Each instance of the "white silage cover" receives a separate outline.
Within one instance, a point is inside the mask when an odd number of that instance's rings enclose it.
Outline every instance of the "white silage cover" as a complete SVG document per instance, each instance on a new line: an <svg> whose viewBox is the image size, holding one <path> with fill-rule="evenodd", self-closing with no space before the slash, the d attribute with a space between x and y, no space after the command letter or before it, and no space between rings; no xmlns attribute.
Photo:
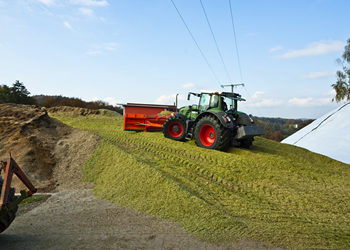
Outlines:
<svg viewBox="0 0 350 250"><path fill-rule="evenodd" d="M319 118L307 126L282 141L284 143L293 145L307 149L345 163L350 164L350 102L349 102Z"/></svg>

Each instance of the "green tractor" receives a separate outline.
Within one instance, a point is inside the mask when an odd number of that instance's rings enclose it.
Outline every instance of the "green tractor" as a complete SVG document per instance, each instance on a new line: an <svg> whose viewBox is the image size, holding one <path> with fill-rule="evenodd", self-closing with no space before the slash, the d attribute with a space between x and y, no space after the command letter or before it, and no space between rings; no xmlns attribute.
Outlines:
<svg viewBox="0 0 350 250"><path fill-rule="evenodd" d="M163 133L165 137L178 141L192 140L194 138L197 146L209 149L213 149L223 151L227 151L230 146L237 146L247 148L251 145L254 140L253 136L265 135L264 128L255 124L253 118L242 112L239 112L237 108L238 101L245 101L239 94L230 92L223 92L203 91L200 93L194 93L190 92L187 99L190 100L190 96L193 95L200 98L198 105L191 105L180 108L179 112L174 114L167 119L163 125Z"/></svg>

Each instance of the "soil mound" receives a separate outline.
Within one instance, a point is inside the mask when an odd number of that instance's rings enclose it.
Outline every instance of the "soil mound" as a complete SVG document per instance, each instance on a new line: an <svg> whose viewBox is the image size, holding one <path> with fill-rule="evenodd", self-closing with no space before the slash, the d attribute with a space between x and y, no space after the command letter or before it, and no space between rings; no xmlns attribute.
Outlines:
<svg viewBox="0 0 350 250"><path fill-rule="evenodd" d="M100 138L95 134L78 130L48 116L47 109L34 106L14 104L0 104L0 159L3 161L7 160L10 152L15 160L28 177L39 192L50 192L71 187L79 187L86 188L92 184L86 183L81 183L81 169L85 161L94 151L100 143ZM17 192L26 188L18 178L14 177L12 184L16 189ZM91 110L76 109L79 114L93 113Z"/></svg>
<svg viewBox="0 0 350 250"><path fill-rule="evenodd" d="M71 107L67 106L62 106L60 107L54 107L47 109L47 112L50 113L65 113L65 116L69 115L75 117L80 116L95 115L100 114L100 110L96 110L84 108Z"/></svg>

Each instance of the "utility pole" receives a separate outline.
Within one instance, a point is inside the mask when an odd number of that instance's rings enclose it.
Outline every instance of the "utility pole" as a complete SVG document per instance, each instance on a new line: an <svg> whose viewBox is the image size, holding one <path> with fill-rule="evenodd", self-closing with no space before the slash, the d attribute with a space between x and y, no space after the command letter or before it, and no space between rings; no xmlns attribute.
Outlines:
<svg viewBox="0 0 350 250"><path fill-rule="evenodd" d="M231 92L234 93L234 87L237 86L243 86L244 88L244 83L240 83L242 84L233 84L225 85L221 85L222 88L226 87L231 86ZM231 100L231 107L234 107L233 102L233 100Z"/></svg>
<svg viewBox="0 0 350 250"><path fill-rule="evenodd" d="M176 94L176 106L175 104L176 108L176 112L178 112L178 107L177 109L178 105L178 95L180 94Z"/></svg>

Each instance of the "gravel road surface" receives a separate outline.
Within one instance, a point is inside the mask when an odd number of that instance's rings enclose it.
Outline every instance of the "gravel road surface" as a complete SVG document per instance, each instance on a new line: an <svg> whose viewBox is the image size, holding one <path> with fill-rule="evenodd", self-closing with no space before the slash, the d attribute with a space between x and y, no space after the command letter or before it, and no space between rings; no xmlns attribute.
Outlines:
<svg viewBox="0 0 350 250"><path fill-rule="evenodd" d="M235 244L223 245L211 244L192 237L182 229L180 224L126 208L94 197L91 190L84 189L82 190L67 190L55 193L45 202L40 203L29 211L20 212L16 219L7 230L0 235L0 249L12 250L39 249L51 250L62 249L178 249L273 249L261 243L248 240L243 240Z"/></svg>

